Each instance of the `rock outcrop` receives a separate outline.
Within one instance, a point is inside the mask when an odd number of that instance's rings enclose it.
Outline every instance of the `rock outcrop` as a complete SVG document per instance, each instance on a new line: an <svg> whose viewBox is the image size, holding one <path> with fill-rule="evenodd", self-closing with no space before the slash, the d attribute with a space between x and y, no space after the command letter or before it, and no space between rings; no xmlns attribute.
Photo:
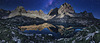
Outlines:
<svg viewBox="0 0 100 43"><path fill-rule="evenodd" d="M78 13L77 14L76 12L75 17L87 18L94 18L93 14L91 13L87 13L87 11L82 12Z"/></svg>
<svg viewBox="0 0 100 43"><path fill-rule="evenodd" d="M62 7L53 9L49 12L49 15L53 16L51 15L56 15L57 18L62 18L66 15L70 16L71 17L75 16L73 15L75 12L73 8L72 8L70 4L66 3L65 3L62 5L60 6Z"/></svg>
<svg viewBox="0 0 100 43"><path fill-rule="evenodd" d="M16 11L17 12L26 13L26 11L23 6L19 6L13 11L11 12L15 12Z"/></svg>
<svg viewBox="0 0 100 43"><path fill-rule="evenodd" d="M0 18L3 18L9 15L11 12L6 10L0 9Z"/></svg>
<svg viewBox="0 0 100 43"><path fill-rule="evenodd" d="M36 17L43 19L47 21L48 19L52 19L53 17L46 14L41 10L37 11L36 9L36 11L32 11L28 10L26 14L25 13L21 15L33 18L37 18Z"/></svg>
<svg viewBox="0 0 100 43"><path fill-rule="evenodd" d="M18 6L15 10L11 11L10 16L9 14L8 18L14 17L20 15L22 15L22 13L27 13L23 6Z"/></svg>
<svg viewBox="0 0 100 43"><path fill-rule="evenodd" d="M23 8L25 7L19 6L15 9L16 10L11 11L10 15L7 17L5 18L11 18L17 16L24 16L32 18L40 18L46 20L54 18L53 17L46 14L41 10L37 11L38 10L34 11L30 11L30 10L27 11Z"/></svg>
<svg viewBox="0 0 100 43"><path fill-rule="evenodd" d="M42 16L40 15L45 15L45 13L41 10L37 11L36 9L36 11L32 11L28 10L27 13L36 14Z"/></svg>
<svg viewBox="0 0 100 43"><path fill-rule="evenodd" d="M73 17L73 13L75 13L74 9L72 8L70 4L66 3L65 3L62 5L61 6L58 10L58 14L63 15L70 15L68 16Z"/></svg>
<svg viewBox="0 0 100 43"><path fill-rule="evenodd" d="M87 18L94 18L93 14L91 13L87 13L87 11L86 11L79 13L75 13L75 11L71 5L67 3L63 3L65 4L62 4L60 8L56 8L49 11L51 12L47 13L51 16L57 15L54 17L57 18L64 18L65 15L72 17L76 17Z"/></svg>
<svg viewBox="0 0 100 43"><path fill-rule="evenodd" d="M58 11L59 14L63 13L67 13L65 12L70 13L75 13L74 9L72 8L70 4L66 3L65 3L62 5L61 6Z"/></svg>

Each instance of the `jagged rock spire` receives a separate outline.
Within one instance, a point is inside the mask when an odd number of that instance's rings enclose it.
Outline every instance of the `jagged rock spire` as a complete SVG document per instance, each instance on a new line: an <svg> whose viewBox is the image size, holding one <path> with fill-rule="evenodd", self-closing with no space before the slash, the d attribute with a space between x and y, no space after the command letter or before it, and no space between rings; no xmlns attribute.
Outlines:
<svg viewBox="0 0 100 43"><path fill-rule="evenodd" d="M73 10L73 6L72 8L71 5L67 3L63 3L65 4L62 4L58 11L58 14L65 13L75 13L74 8Z"/></svg>
<svg viewBox="0 0 100 43"><path fill-rule="evenodd" d="M70 14L74 14L75 12L73 8L72 6L71 8L71 5L67 3L63 3L65 4L62 4L60 8L56 8L49 11L51 12L47 13L52 16L53 15L59 15L57 16L61 15L65 16L64 15L74 16Z"/></svg>
<svg viewBox="0 0 100 43"><path fill-rule="evenodd" d="M26 13L26 11L23 6L19 6L13 11L21 12L22 13Z"/></svg>
<svg viewBox="0 0 100 43"><path fill-rule="evenodd" d="M71 5L67 3L65 3L60 6L62 7L71 7Z"/></svg>
<svg viewBox="0 0 100 43"><path fill-rule="evenodd" d="M45 13L41 10L39 10L39 15L41 15Z"/></svg>

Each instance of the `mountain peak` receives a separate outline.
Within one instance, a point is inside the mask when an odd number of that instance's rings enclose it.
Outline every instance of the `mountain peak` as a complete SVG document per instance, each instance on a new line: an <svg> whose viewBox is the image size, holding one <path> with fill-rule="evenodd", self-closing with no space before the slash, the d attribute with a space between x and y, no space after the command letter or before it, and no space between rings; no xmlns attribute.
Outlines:
<svg viewBox="0 0 100 43"><path fill-rule="evenodd" d="M62 7L71 7L71 5L67 3L65 3L60 6Z"/></svg>
<svg viewBox="0 0 100 43"><path fill-rule="evenodd" d="M23 6L19 6L16 8L23 9L25 8Z"/></svg>
<svg viewBox="0 0 100 43"><path fill-rule="evenodd" d="M23 6L19 6L14 10L20 10L25 8Z"/></svg>
<svg viewBox="0 0 100 43"><path fill-rule="evenodd" d="M41 10L39 10L39 13L43 13L43 11Z"/></svg>
<svg viewBox="0 0 100 43"><path fill-rule="evenodd" d="M19 6L14 10L16 11L24 13L26 13L26 11L23 6Z"/></svg>

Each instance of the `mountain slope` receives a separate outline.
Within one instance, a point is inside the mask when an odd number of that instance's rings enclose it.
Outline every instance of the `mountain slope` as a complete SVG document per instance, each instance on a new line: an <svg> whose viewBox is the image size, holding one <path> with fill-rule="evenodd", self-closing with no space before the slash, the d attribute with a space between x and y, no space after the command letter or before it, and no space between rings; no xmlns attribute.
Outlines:
<svg viewBox="0 0 100 43"><path fill-rule="evenodd" d="M73 36L75 37L68 38L64 38L60 40L61 39L58 39L58 43L61 43L67 41L65 42L72 43L100 43L100 24L94 24L96 25L92 25L83 29L80 31L75 35ZM71 34L71 33L72 32L68 33ZM68 35L68 34L67 33L67 35Z"/></svg>
<svg viewBox="0 0 100 43"><path fill-rule="evenodd" d="M36 24L40 24L45 22L45 20L38 18L32 18L24 16L17 16L7 19L5 19L6 21L12 23L14 25L27 25Z"/></svg>

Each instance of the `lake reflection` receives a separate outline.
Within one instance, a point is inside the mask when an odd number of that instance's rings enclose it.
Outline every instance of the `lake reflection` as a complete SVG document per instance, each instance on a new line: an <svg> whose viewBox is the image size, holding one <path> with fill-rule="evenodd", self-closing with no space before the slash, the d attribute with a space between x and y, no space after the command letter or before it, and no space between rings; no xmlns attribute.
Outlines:
<svg viewBox="0 0 100 43"><path fill-rule="evenodd" d="M26 33L37 34L52 34L54 38L61 38L63 36L64 32L64 31L68 30L66 31L74 31L72 32L76 31L80 31L82 29L80 28L79 30L79 27L73 28L75 27L66 27L62 25L55 25L47 23L42 23L44 24L35 25L37 24L25 26L19 26L19 29L24 32Z"/></svg>
<svg viewBox="0 0 100 43"><path fill-rule="evenodd" d="M56 32L51 32L48 28L44 28L44 29L40 31L38 30L26 30L23 32L27 33L38 34L53 34L51 35L55 38L60 38L61 36L59 32L55 33Z"/></svg>

